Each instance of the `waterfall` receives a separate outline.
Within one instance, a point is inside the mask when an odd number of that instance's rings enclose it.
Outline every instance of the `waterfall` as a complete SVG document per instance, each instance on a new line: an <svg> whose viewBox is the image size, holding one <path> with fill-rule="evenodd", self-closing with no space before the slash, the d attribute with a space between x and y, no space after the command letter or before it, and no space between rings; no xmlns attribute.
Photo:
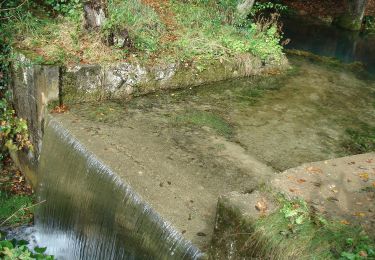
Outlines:
<svg viewBox="0 0 375 260"><path fill-rule="evenodd" d="M199 259L202 255L200 251L188 241L166 221L159 216L154 210L121 179L92 153L87 150L81 143L58 122L50 116L46 125L44 134L38 174L40 180L37 192L39 201L47 200L38 209L35 215L36 239L39 245L47 246L49 254L53 254L59 259Z"/></svg>

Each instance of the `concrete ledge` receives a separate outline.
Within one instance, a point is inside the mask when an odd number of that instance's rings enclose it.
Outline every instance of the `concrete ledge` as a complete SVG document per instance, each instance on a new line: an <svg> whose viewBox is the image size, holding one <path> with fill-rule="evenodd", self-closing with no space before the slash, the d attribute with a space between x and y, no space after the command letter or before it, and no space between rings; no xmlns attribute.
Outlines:
<svg viewBox="0 0 375 260"><path fill-rule="evenodd" d="M215 228L212 243L211 254L214 259L251 259L251 257L257 257L254 247L255 240L254 237L254 223L260 218L268 215L276 211L277 207L271 196L263 192L255 191L249 194L243 194L238 192L234 192L221 196L218 201Z"/></svg>

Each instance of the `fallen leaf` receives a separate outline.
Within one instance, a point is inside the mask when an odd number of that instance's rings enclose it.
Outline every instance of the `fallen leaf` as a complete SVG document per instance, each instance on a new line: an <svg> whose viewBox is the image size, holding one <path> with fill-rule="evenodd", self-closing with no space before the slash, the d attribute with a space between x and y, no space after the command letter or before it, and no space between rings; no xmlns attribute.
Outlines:
<svg viewBox="0 0 375 260"><path fill-rule="evenodd" d="M353 161L351 162L349 162L348 165L352 165L356 163Z"/></svg>
<svg viewBox="0 0 375 260"><path fill-rule="evenodd" d="M367 182L369 179L369 174L364 172L365 173L361 173L358 175L363 181Z"/></svg>
<svg viewBox="0 0 375 260"><path fill-rule="evenodd" d="M267 209L267 205L265 201L263 200L259 201L258 201L255 206L256 209L262 213L266 213L265 212Z"/></svg>
<svg viewBox="0 0 375 260"><path fill-rule="evenodd" d="M375 187L375 180L372 184L373 187Z"/></svg>
<svg viewBox="0 0 375 260"><path fill-rule="evenodd" d="M299 179L296 181L300 184L306 182L306 180L304 179Z"/></svg>
<svg viewBox="0 0 375 260"><path fill-rule="evenodd" d="M354 215L358 217L364 217L367 215L365 213L361 212L356 212Z"/></svg>
<svg viewBox="0 0 375 260"><path fill-rule="evenodd" d="M351 225L349 224L351 223L346 220L341 220L340 223L344 225Z"/></svg>
<svg viewBox="0 0 375 260"><path fill-rule="evenodd" d="M306 170L310 173L322 173L323 171L319 168L311 166L309 167L307 167Z"/></svg>
<svg viewBox="0 0 375 260"><path fill-rule="evenodd" d="M367 258L368 254L364 251L360 251L359 254L362 258L363 257Z"/></svg>
<svg viewBox="0 0 375 260"><path fill-rule="evenodd" d="M365 161L367 162L365 163L372 163L373 161L373 159L369 159Z"/></svg>

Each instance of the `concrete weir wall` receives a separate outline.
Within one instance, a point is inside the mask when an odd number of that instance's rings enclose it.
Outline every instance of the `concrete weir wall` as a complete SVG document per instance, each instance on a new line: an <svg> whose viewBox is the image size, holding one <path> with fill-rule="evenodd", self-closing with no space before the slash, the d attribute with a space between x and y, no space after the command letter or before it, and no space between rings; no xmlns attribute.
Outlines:
<svg viewBox="0 0 375 260"><path fill-rule="evenodd" d="M20 152L12 155L15 161L36 187L39 179L37 171L41 169L40 154L46 153L46 148L56 145L58 146L58 142L46 142L43 146L42 139L47 140L43 133L49 131L45 121L49 112L52 108L52 104L57 101L63 102L69 105L77 102L107 99L121 99L125 100L134 96L142 95L160 90L174 89L195 86L217 81L260 74L275 73L286 68L288 64L286 59L274 63L266 64L259 59L249 55L223 60L216 60L197 63L172 63L147 66L137 62L106 65L80 65L72 67L62 67L50 65L34 65L24 56L19 54L13 65L13 85L12 89L14 106L18 115L27 120L34 149L28 153ZM193 254L186 254L186 259L191 259L188 255L197 255L196 260L204 256L194 247ZM167 235L176 231L167 229ZM45 175L49 172L40 171ZM174 243L179 241L172 239ZM60 158L57 154L53 156ZM146 251L151 249L147 247Z"/></svg>
<svg viewBox="0 0 375 260"><path fill-rule="evenodd" d="M194 86L235 78L255 75L276 73L288 67L288 62L285 57L278 61L266 63L249 54L230 58L196 62L173 62L165 64L143 65L138 62L128 62L106 65L79 65L68 67L60 67L56 65L35 65L22 54L18 53L13 64L13 103L18 116L27 120L29 128L31 140L34 146L34 152L31 156L36 162L40 152L44 121L44 117L48 110L48 104L52 101L60 101L68 104L85 101L93 101L107 99L121 99L125 100L133 96L143 95L160 90L176 89Z"/></svg>

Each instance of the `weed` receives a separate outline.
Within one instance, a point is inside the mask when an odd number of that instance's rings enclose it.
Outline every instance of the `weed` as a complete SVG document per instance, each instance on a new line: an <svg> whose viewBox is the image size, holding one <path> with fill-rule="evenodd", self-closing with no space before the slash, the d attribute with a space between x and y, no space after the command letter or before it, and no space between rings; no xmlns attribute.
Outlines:
<svg viewBox="0 0 375 260"><path fill-rule="evenodd" d="M0 223L2 223L11 216L13 217L4 223L7 226L14 226L19 225L31 223L32 213L30 210L22 210L33 205L33 201L32 197L28 196L18 195L12 195L4 191L0 191ZM12 214L17 213L14 215Z"/></svg>
<svg viewBox="0 0 375 260"><path fill-rule="evenodd" d="M363 231L360 227L346 225L333 221L328 220L314 211L310 210L306 202L299 200L287 200L284 198L279 198L280 206L280 210L256 222L254 233L246 250L251 250L250 255L259 254L263 256L271 256L276 259L286 259L290 258L301 259L363 259L360 257L367 256L370 258L375 256L374 248L374 242Z"/></svg>
<svg viewBox="0 0 375 260"><path fill-rule="evenodd" d="M348 152L354 154L370 152L375 151L375 127L365 123L363 123L357 128L352 128L346 129L347 139L342 143L342 147Z"/></svg>
<svg viewBox="0 0 375 260"><path fill-rule="evenodd" d="M188 111L188 112L182 115L180 115L175 118L175 122L178 124L188 124L197 126L201 127L204 126L209 127L218 133L226 137L230 137L231 136L233 131L231 126L223 119L221 117L214 114L210 112L200 111Z"/></svg>

